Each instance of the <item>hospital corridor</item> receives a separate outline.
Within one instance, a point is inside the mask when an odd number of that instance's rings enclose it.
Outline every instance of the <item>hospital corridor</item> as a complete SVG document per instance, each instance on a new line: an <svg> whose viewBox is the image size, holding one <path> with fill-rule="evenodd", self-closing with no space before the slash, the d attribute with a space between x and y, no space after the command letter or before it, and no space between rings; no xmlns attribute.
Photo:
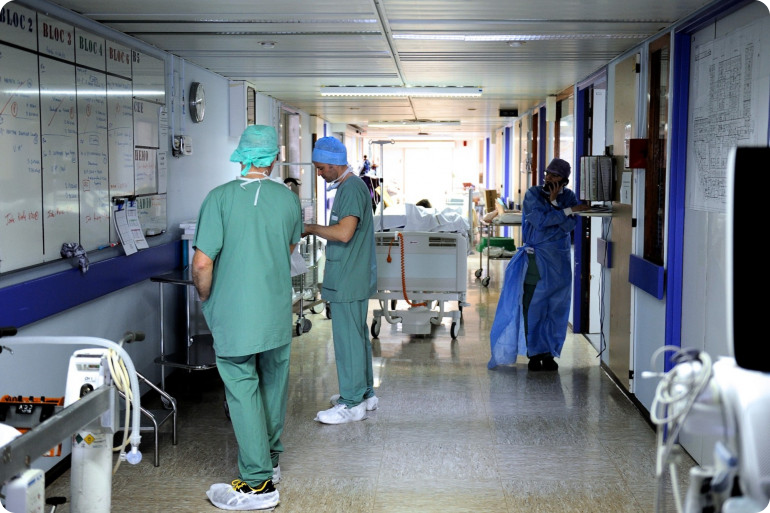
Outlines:
<svg viewBox="0 0 770 513"><path fill-rule="evenodd" d="M317 412L328 408L329 397L338 391L330 321L324 313L309 314L313 329L293 339L286 425L283 439L285 451L281 456L280 502L277 513L341 513L408 512L645 513L655 510L655 433L636 407L600 367L595 348L582 336L568 334L557 372L528 372L526 361L488 371L490 329L500 291L505 261L490 261L491 284L485 288L474 275L479 253L469 255L467 296L457 339L452 341L447 319L428 335L404 335L398 325L383 324L378 339L373 340L375 384L380 406L362 422L326 426L313 420ZM176 372L167 384L179 402L178 445L173 445L168 427L161 429L160 466L123 464L112 478L112 513L217 512L204 493L212 483L231 480L238 448L223 406L223 387L215 370L188 373ZM69 470L46 487L46 497L70 495ZM686 455L679 464L680 486L685 487L687 472L693 463ZM143 435L145 459L151 458L151 434ZM64 503L55 512L70 513L69 503ZM378 305L372 299L369 318ZM665 511L676 511L668 500Z"/></svg>

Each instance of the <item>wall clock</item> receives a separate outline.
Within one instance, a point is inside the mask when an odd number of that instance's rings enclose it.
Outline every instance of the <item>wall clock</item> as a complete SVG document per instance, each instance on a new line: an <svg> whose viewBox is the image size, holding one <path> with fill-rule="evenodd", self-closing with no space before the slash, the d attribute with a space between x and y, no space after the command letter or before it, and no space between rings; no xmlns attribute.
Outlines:
<svg viewBox="0 0 770 513"><path fill-rule="evenodd" d="M198 123L204 119L205 111L205 92L203 86L200 82L192 82L190 87L189 102L189 108L191 117L193 122Z"/></svg>

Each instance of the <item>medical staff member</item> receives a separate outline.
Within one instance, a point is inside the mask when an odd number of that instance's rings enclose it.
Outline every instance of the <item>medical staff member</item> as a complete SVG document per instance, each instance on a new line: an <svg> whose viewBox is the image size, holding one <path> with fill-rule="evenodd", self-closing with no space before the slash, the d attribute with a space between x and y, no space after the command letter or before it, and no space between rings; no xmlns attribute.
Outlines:
<svg viewBox="0 0 770 513"><path fill-rule="evenodd" d="M284 448L281 442L287 403L292 316L292 288L290 272L290 256L301 235L302 221L299 197L279 180L270 179L270 173L279 151L276 130L270 126L252 125L245 129L230 160L241 164L240 176L210 191L200 209L195 237L192 270L193 281L202 302L202 310L213 337L217 368L224 384L229 413L238 445L238 477L231 483L212 484L206 495L220 509L245 510L272 508L279 503L279 494L274 486L280 478L279 457Z"/></svg>
<svg viewBox="0 0 770 513"><path fill-rule="evenodd" d="M566 188L571 171L570 163L555 157L546 169L544 186L532 186L526 193L522 207L522 245L506 267L504 283L490 334L491 350L490 369L503 364L515 363L518 354L529 356L528 369L532 371L553 371L559 368L554 358L559 357L566 337L570 307L572 279L570 234L576 225L575 213L589 209L589 205L580 205L573 191Z"/></svg>
<svg viewBox="0 0 770 513"><path fill-rule="evenodd" d="M312 161L319 175L328 183L327 191L336 190L328 226L305 223L304 233L314 234L327 240L325 268L322 287L322 298L329 302L339 390L330 400L332 408L317 413L315 420L325 424L339 424L362 420L366 417L366 412L377 408L378 400L373 388L372 350L367 323L369 298L376 293L376 267L373 217L369 189L348 164L346 147L334 137L324 137L317 141L312 153Z"/></svg>

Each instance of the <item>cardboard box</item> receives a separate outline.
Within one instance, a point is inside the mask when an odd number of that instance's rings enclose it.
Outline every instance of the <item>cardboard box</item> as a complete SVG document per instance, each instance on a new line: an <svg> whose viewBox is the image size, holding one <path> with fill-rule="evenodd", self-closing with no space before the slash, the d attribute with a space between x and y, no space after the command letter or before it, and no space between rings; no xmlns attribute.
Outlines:
<svg viewBox="0 0 770 513"><path fill-rule="evenodd" d="M495 205L498 194L496 190L485 190L485 204L486 212L491 212L495 210Z"/></svg>

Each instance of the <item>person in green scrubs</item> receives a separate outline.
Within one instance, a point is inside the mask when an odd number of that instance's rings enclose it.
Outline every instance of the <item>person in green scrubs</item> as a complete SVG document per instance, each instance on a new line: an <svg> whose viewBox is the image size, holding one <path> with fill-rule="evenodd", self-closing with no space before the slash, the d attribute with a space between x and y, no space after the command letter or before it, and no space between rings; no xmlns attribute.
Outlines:
<svg viewBox="0 0 770 513"><path fill-rule="evenodd" d="M290 272L290 256L301 236L302 222L299 198L283 182L269 177L279 150L275 128L252 124L244 131L230 160L241 164L241 176L210 191L200 209L193 246L192 279L202 302L202 311L213 336L217 368L224 383L227 405L238 444L238 478L230 483L213 484L206 494L213 504L222 509L239 510L272 508L279 503L279 495L274 486L280 477L279 456L284 450L281 441L288 394L289 361L292 333L292 286Z"/></svg>
<svg viewBox="0 0 770 513"><path fill-rule="evenodd" d="M327 182L327 191L336 190L328 225L304 224L304 234L314 234L327 240L325 267L321 295L330 307L339 392L331 397L332 408L318 412L315 420L325 424L339 424L366 419L366 412L377 409L378 401L373 386L372 350L367 322L368 301L376 292L377 273L376 268L373 218L369 188L348 164L346 147L334 137L323 137L316 142L312 155L312 160L319 176Z"/></svg>

